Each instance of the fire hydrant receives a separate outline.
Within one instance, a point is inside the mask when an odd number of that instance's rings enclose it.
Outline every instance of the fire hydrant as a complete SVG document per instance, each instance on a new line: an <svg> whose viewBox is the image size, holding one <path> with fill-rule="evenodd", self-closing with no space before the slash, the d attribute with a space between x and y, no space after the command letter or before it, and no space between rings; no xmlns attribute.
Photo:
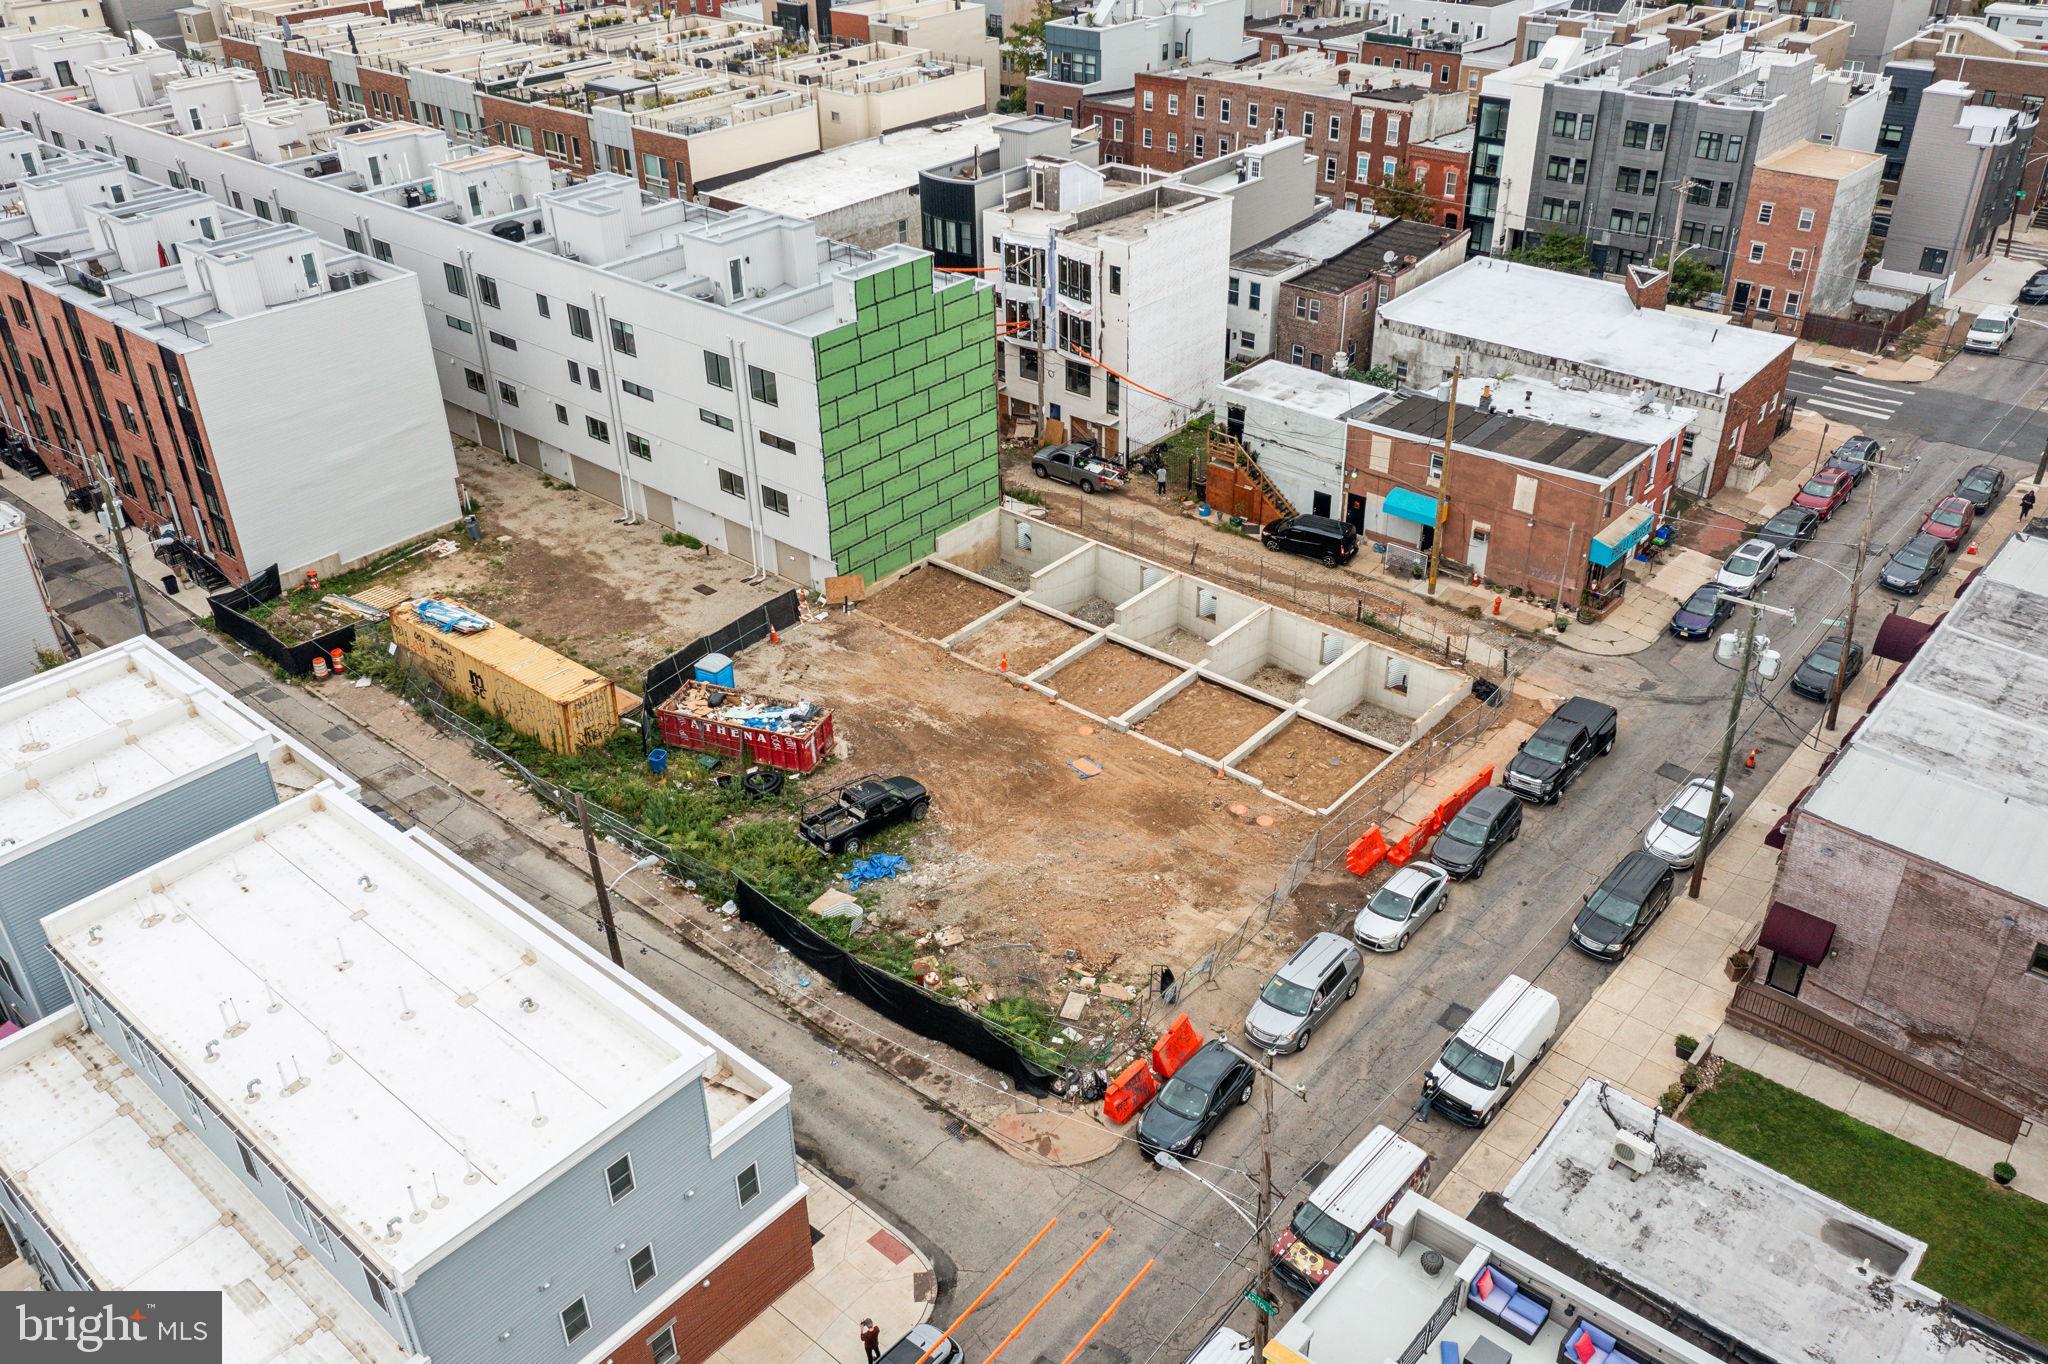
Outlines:
<svg viewBox="0 0 2048 1364"><path fill-rule="evenodd" d="M1498 616L1501 614L1502 606L1502 596L1497 594L1493 600L1492 611L1493 615Z"/></svg>

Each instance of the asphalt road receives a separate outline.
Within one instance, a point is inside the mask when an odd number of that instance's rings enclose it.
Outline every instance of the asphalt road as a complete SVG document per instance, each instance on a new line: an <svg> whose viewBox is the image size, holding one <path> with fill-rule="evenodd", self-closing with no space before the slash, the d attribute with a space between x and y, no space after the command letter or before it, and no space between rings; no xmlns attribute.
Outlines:
<svg viewBox="0 0 2048 1364"><path fill-rule="evenodd" d="M1059 1222L1028 1260L990 1296L961 1339L985 1356L1107 1225L1116 1231L1005 1353L1020 1364L1057 1364L1140 1267L1154 1267L1084 1358L1108 1362L1179 1360L1219 1318L1246 1329L1251 1311L1236 1298L1252 1275L1254 1235L1242 1210L1256 1197L1257 1106L1227 1118L1193 1169L1217 1187L1142 1164L1131 1147L1074 1170L1031 1166L1003 1155L866 1063L837 1053L726 968L694 956L644 921L627 920L631 964L796 1084L798 1139L806 1152L934 1251L941 1269L941 1320L966 1303L1049 1218ZM1582 1006L1607 969L1568 950L1564 932L1584 893L1633 845L1657 803L1691 773L1712 772L1733 677L1703 644L1666 639L1634 657L1608 660L1553 650L1528 670L1543 685L1597 697L1621 708L1621 741L1555 807L1529 810L1522 837L1400 955L1369 958L1364 988L1281 1073L1308 1094L1276 1098L1275 1178L1285 1216L1310 1170L1337 1158L1376 1121L1402 1127L1447 1171L1473 1138L1442 1120L1416 1124L1411 1109L1421 1074L1458 1018L1510 972L1532 977L1560 997L1568 1017ZM1929 385L1856 388L1829 371L1798 366L1794 383L1885 441L1894 471L1877 471L1807 551L1817 562L1789 563L1764 593L1765 602L1797 612L1796 623L1772 616L1764 628L1787 661L1781 677L1745 708L1737 746L1759 748L1757 771L1730 778L1742 807L1818 717L1820 708L1784 690L1793 666L1843 612L1866 499L1878 501L1867 578L1965 467L1998 453L2014 474L2038 452L2048 392L2048 330L2028 327L2003 357L1960 360ZM91 637L110 642L134 631L115 567L39 516L31 522L57 601ZM487 823L491 817L393 757L366 748L342 759L384 804L438 827ZM478 863L588 934L588 892L574 872L518 850L518 839L474 836L461 843ZM198 650L204 636L189 626L173 641L195 650L195 662L318 743L323 703L294 688L267 688L282 699L261 701L266 676L228 649ZM1859 639L1869 640L1890 599L1866 585Z"/></svg>

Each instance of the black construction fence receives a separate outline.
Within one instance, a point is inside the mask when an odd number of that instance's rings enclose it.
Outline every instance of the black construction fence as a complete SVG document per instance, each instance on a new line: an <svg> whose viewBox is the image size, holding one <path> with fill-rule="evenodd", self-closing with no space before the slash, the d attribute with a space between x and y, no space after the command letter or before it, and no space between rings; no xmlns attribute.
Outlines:
<svg viewBox="0 0 2048 1364"><path fill-rule="evenodd" d="M274 565L244 583L208 598L214 624L220 631L294 675L310 675L314 657L327 657L333 649L349 650L355 642L356 629L349 623L297 643L285 643L245 612L248 608L278 599L283 593L278 566Z"/></svg>

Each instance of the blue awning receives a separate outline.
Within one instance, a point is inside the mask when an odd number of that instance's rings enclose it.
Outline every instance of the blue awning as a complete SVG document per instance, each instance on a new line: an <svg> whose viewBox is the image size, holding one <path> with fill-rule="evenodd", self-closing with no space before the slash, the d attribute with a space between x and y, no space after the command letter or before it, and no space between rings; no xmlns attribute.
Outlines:
<svg viewBox="0 0 2048 1364"><path fill-rule="evenodd" d="M1438 525L1437 500L1427 495L1398 487L1388 491L1382 508L1387 515L1425 526Z"/></svg>
<svg viewBox="0 0 2048 1364"><path fill-rule="evenodd" d="M1606 567L1619 561L1654 528L1656 519L1653 509L1646 505L1637 505L1630 508L1594 537L1589 549L1589 559L1595 566Z"/></svg>

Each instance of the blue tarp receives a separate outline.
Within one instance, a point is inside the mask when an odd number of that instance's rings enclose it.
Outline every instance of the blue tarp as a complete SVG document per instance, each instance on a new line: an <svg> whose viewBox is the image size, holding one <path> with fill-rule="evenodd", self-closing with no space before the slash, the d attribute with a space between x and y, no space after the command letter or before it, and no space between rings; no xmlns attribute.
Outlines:
<svg viewBox="0 0 2048 1364"><path fill-rule="evenodd" d="M443 633L476 633L488 628L490 622L483 617L455 604L429 598L417 602L416 611L420 621L434 626Z"/></svg>
<svg viewBox="0 0 2048 1364"><path fill-rule="evenodd" d="M857 861L844 876L850 888L856 888L869 881L890 879L908 868L907 858L893 854L875 854Z"/></svg>
<svg viewBox="0 0 2048 1364"><path fill-rule="evenodd" d="M1589 548L1589 559L1596 566L1607 567L1621 560L1655 528L1656 520L1653 510L1645 505L1631 508L1594 537Z"/></svg>
<svg viewBox="0 0 2048 1364"><path fill-rule="evenodd" d="M1387 493L1382 509L1387 515L1425 526L1438 525L1438 501L1431 496L1401 488L1394 488Z"/></svg>

